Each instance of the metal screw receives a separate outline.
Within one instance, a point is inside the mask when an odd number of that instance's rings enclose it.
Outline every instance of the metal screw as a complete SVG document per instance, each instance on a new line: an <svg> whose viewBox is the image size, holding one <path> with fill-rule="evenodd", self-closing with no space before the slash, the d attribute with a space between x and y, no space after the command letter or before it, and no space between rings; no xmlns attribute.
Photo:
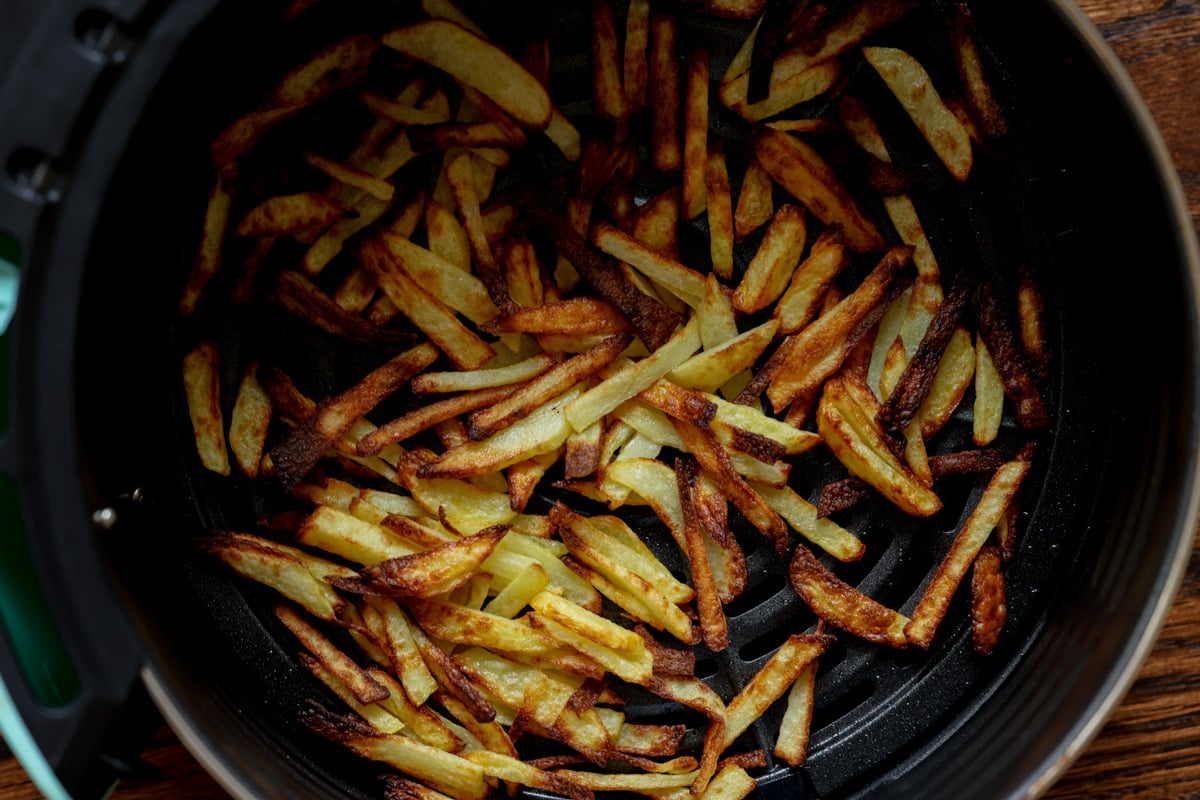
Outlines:
<svg viewBox="0 0 1200 800"><path fill-rule="evenodd" d="M109 530L113 528L117 521L117 512L111 507L106 507L97 510L93 513L92 518L93 524L98 528L105 530Z"/></svg>

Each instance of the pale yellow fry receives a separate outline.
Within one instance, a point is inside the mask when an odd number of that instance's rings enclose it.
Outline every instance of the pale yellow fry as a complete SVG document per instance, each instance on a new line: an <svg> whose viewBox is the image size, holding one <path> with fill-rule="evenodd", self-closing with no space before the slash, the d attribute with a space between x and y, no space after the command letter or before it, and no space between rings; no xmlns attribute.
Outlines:
<svg viewBox="0 0 1200 800"><path fill-rule="evenodd" d="M809 743L814 702L817 661L814 660L807 665L794 682L787 696L785 712L779 728L773 753L778 758L793 767L799 767L805 762Z"/></svg>
<svg viewBox="0 0 1200 800"><path fill-rule="evenodd" d="M682 218L686 221L692 220L705 210L707 203L707 191L705 179L708 145L709 113L709 54L704 48L696 48L688 53L684 105L683 155L682 166Z"/></svg>
<svg viewBox="0 0 1200 800"><path fill-rule="evenodd" d="M328 506L320 506L310 515L297 534L297 542L326 551L363 565L370 565L392 558L414 554L418 550L384 528L357 518L351 514Z"/></svg>
<svg viewBox="0 0 1200 800"><path fill-rule="evenodd" d="M764 499L793 529L840 561L847 562L860 559L865 551L865 546L855 535L828 518L817 517L817 509L789 487L777 488L756 484L755 488Z"/></svg>
<svg viewBox="0 0 1200 800"><path fill-rule="evenodd" d="M916 419L920 420L921 435L927 440L944 426L961 401L974 375L976 356L970 334L961 326L952 335L940 361L930 390L918 411Z"/></svg>
<svg viewBox="0 0 1200 800"><path fill-rule="evenodd" d="M475 390L519 383L536 377L555 365L558 361L555 357L545 354L539 354L516 363L505 366L465 371L427 372L414 379L411 387L413 392L419 394L443 393Z"/></svg>
<svg viewBox="0 0 1200 800"><path fill-rule="evenodd" d="M707 210L712 268L716 274L726 279L732 277L734 234L732 199L724 147L721 140L709 144L706 166L705 179L707 195Z"/></svg>
<svg viewBox="0 0 1200 800"><path fill-rule="evenodd" d="M776 700L794 683L805 666L823 653L832 640L831 636L807 634L792 634L736 696L727 705L725 717L726 725L724 747L728 747L742 733Z"/></svg>
<svg viewBox="0 0 1200 800"><path fill-rule="evenodd" d="M769 320L764 323L748 330L714 349L708 349L693 356L669 373L667 377L678 385L707 392L714 392L744 370L749 369L770 344L778 328L777 320Z"/></svg>
<svg viewBox="0 0 1200 800"><path fill-rule="evenodd" d="M699 323L701 343L706 351L715 348L738 336L738 330L729 295L713 273L705 276L703 297L700 305L696 307L694 318Z"/></svg>
<svg viewBox="0 0 1200 800"><path fill-rule="evenodd" d="M995 440L1001 424L1004 404L1004 387L998 371L982 337L976 338L975 398L973 408L973 442L979 446L986 446Z"/></svg>
<svg viewBox="0 0 1200 800"><path fill-rule="evenodd" d="M704 275L638 241L619 229L607 223L598 223L592 227L591 236L593 244L601 250L630 265L695 309L703 302L705 282Z"/></svg>
<svg viewBox="0 0 1200 800"><path fill-rule="evenodd" d="M842 73L840 62L831 60L813 66L782 81L772 81L767 98L755 103L747 103L744 98L730 100L727 104L747 122L754 123L777 115L795 106L813 99L827 92L836 84Z"/></svg>
<svg viewBox="0 0 1200 800"><path fill-rule="evenodd" d="M905 51L891 47L864 47L863 54L887 84L940 159L957 180L964 181L971 171L973 156L969 133L953 112L943 103L926 70L917 60Z"/></svg>
<svg viewBox="0 0 1200 800"><path fill-rule="evenodd" d="M545 570L539 563L533 562L498 593L491 600L483 609L489 613L513 619L528 605L531 598L544 590L549 583L549 578Z"/></svg>
<svg viewBox="0 0 1200 800"><path fill-rule="evenodd" d="M659 379L684 362L700 347L699 325L693 320L672 336L670 340L652 354L636 362L628 364L568 404L565 409L565 419L576 432L583 430Z"/></svg>

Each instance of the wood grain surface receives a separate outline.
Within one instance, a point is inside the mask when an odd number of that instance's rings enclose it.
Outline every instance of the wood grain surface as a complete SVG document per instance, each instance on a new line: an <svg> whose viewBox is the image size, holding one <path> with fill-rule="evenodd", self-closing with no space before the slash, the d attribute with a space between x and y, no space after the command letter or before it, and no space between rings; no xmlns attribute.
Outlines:
<svg viewBox="0 0 1200 800"><path fill-rule="evenodd" d="M1200 798L1200 556L1194 554L1183 586L1169 614L1160 638L1134 685L1092 744L1047 795L1052 800L1072 798L1137 798L1141 799ZM1194 223L1200 222L1200 0L1080 0L1080 5L1111 44L1145 98L1170 149L1186 191ZM162 772L156 780L124 782L113 795L114 800L151 800L173 798L212 800L228 797L165 728L147 747L143 758ZM9 800L34 800L40 796L13 758L0 760L0 796Z"/></svg>

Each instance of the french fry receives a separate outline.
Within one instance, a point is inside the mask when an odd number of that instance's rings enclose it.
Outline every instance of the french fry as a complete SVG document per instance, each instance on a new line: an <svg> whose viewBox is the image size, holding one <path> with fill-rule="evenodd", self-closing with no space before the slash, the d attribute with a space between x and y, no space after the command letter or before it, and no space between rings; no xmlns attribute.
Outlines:
<svg viewBox="0 0 1200 800"><path fill-rule="evenodd" d="M427 344L422 344L396 356L366 376L354 386L318 405L316 413L306 420L270 451L276 478L285 489L290 489L309 472L328 446L348 431L360 417L434 361L437 355L436 349Z"/></svg>
<svg viewBox="0 0 1200 800"><path fill-rule="evenodd" d="M946 167L957 180L964 182L971 171L973 156L969 134L958 119L944 104L923 66L907 52L893 47L864 47L862 51L864 56L888 86Z"/></svg>
<svg viewBox="0 0 1200 800"><path fill-rule="evenodd" d="M765 308L779 299L787 287L803 253L807 232L807 226L803 209L790 205L782 205L771 219L765 236L745 272L732 297L733 306L744 313L753 313ZM747 190L743 183L743 193Z"/></svg>
<svg viewBox="0 0 1200 800"><path fill-rule="evenodd" d="M901 614L880 604L838 578L816 558L806 546L802 544L795 548L789 567L792 585L816 615L829 624L872 642L899 648L909 643L904 630L910 619Z"/></svg>
<svg viewBox="0 0 1200 800"><path fill-rule="evenodd" d="M796 198L818 218L827 224L840 224L848 246L857 252L884 250L884 243L878 231L824 159L810 146L794 136L768 128L762 128L752 138L751 145L756 159L777 183Z"/></svg>
<svg viewBox="0 0 1200 800"><path fill-rule="evenodd" d="M1007 463L994 474L972 512L962 526L924 593L904 631L909 642L923 648L929 647L950 603L953 594L991 532L1000 521L1008 504L1029 472L1031 461L1015 460Z"/></svg>
<svg viewBox="0 0 1200 800"><path fill-rule="evenodd" d="M219 356L215 343L209 339L198 344L185 355L182 362L182 375L187 405L197 452L203 467L220 475L229 475L231 471L228 458L227 443L221 405L218 365Z"/></svg>
<svg viewBox="0 0 1200 800"><path fill-rule="evenodd" d="M362 247L362 264L397 308L458 366L469 369L484 366L496 353L492 347L458 321L451 311L403 270L392 263L390 254L382 244L369 242Z"/></svg>
<svg viewBox="0 0 1200 800"><path fill-rule="evenodd" d="M321 663L328 670L342 682L358 702L366 705L386 699L388 690L376 682L346 654L340 650L315 627L289 606L280 604L274 608L275 615L296 637Z"/></svg>
<svg viewBox="0 0 1200 800"><path fill-rule="evenodd" d="M280 270L270 294L271 299L292 314L318 329L351 343L380 347L395 351L410 347L416 342L414 336L375 324L346 310L327 295L303 273L292 270ZM371 293L375 289L372 282Z"/></svg>
<svg viewBox="0 0 1200 800"><path fill-rule="evenodd" d="M560 395L606 367L616 359L629 342L629 337L617 335L606 339L579 355L558 364L500 401L471 415L468 420L468 429L472 439L482 439L527 416L552 398Z"/></svg>
<svg viewBox="0 0 1200 800"><path fill-rule="evenodd" d="M678 232L680 212L680 187L673 187L649 199L636 214L631 235L636 240L644 244L660 254L677 261L679 256L678 247Z"/></svg>
<svg viewBox="0 0 1200 800"><path fill-rule="evenodd" d="M849 261L839 228L831 227L825 229L817 238L804 262L791 271L788 283L772 313L780 321L780 330L784 333L793 333L802 329L818 315L819 305L828 287Z"/></svg>
<svg viewBox="0 0 1200 800"><path fill-rule="evenodd" d="M423 61L449 74L458 81L481 92L521 123L537 129L545 129L550 122L552 111L550 99L544 88L527 70L498 47L461 26L444 20L432 19L392 31L382 37L383 44L418 60Z"/></svg>
<svg viewBox="0 0 1200 800"><path fill-rule="evenodd" d="M346 602L309 569L308 563L297 554L260 537L248 535L218 535L204 539L201 546L204 551L218 558L240 575L275 589L284 597L296 603L318 618L333 621Z"/></svg>
<svg viewBox="0 0 1200 800"><path fill-rule="evenodd" d="M182 316L190 316L195 312L201 296L207 286L220 270L223 257L223 249L231 211L236 172L235 168L226 168L219 171L216 182L210 193L204 217L200 242L185 288L180 300L178 313Z"/></svg>
<svg viewBox="0 0 1200 800"><path fill-rule="evenodd" d="M978 446L985 446L992 443L998 434L1002 419L1004 396L1002 382L984 342L981 338L976 341L975 385L975 397L973 405L973 441Z"/></svg>
<svg viewBox="0 0 1200 800"><path fill-rule="evenodd" d="M342 511L329 506L320 506L311 513L297 533L296 540L302 544L332 553L348 560L367 565L414 554L418 550L384 527L360 519L347 511Z"/></svg>
<svg viewBox="0 0 1200 800"><path fill-rule="evenodd" d="M329 740L340 744L365 758L387 764L458 800L484 800L489 792L483 769L474 763L454 754L432 747L407 736L380 734L365 723L357 724L352 719L339 717L312 702L301 711L300 720L311 730Z"/></svg>
<svg viewBox="0 0 1200 800"><path fill-rule="evenodd" d="M753 123L768 119L830 91L842 75L841 65L836 59L822 62L781 81L772 81L769 96L757 102L749 102L745 99L737 99L733 93L727 92L728 99L723 99L730 108L748 122Z"/></svg>
<svg viewBox="0 0 1200 800"><path fill-rule="evenodd" d="M255 147L266 135L305 108L304 103L249 111L238 118L216 137L209 148L212 162L220 169L229 167L240 157Z"/></svg>
<svg viewBox="0 0 1200 800"><path fill-rule="evenodd" d="M602 251L633 266L656 283L662 286L695 309L703 301L705 280L704 275L660 253L636 240L622 231L606 223L600 223L592 227L591 238L593 244Z"/></svg>
<svg viewBox="0 0 1200 800"><path fill-rule="evenodd" d="M645 109L648 105L649 79L649 65L647 53L650 33L650 0L631 0L627 11L623 63L624 104L627 113L636 113Z"/></svg>
<svg viewBox="0 0 1200 800"><path fill-rule="evenodd" d="M1022 263L1018 268L1018 289L1017 302L1018 322L1020 339L1036 377L1043 382L1048 379L1051 355L1045 327L1044 312L1044 299L1029 267Z"/></svg>
<svg viewBox="0 0 1200 800"><path fill-rule="evenodd" d="M257 477L261 460L268 434L268 429L274 410L269 397L257 379L258 362L252 361L247 367L243 375L231 415L228 444L242 473L247 477L253 479Z"/></svg>
<svg viewBox="0 0 1200 800"><path fill-rule="evenodd" d="M266 199L248 211L236 227L237 235L244 237L262 237L296 233L307 230L323 228L347 215L347 209L324 195L314 192L302 192L297 194L276 196Z"/></svg>
<svg viewBox="0 0 1200 800"><path fill-rule="evenodd" d="M364 34L347 37L324 48L310 60L287 73L276 87L271 99L274 105L281 107L309 104L335 89L352 85L362 78L378 47L378 42L372 37Z"/></svg>
<svg viewBox="0 0 1200 800"><path fill-rule="evenodd" d="M783 364L771 380L767 390L768 397L776 411L781 411L798 397L814 390L839 367L854 346L866 333L865 329L877 322L887 305L887 291L900 267L907 263L910 252L909 248L892 248L884 256L869 276L832 311L800 331Z"/></svg>
<svg viewBox="0 0 1200 800"><path fill-rule="evenodd" d="M305 163L339 182L366 192L384 202L390 203L394 198L395 186L359 168L350 165L342 164L309 151L304 156Z"/></svg>
<svg viewBox="0 0 1200 800"><path fill-rule="evenodd" d="M693 585L696 591L696 605L704 642L711 651L718 652L727 648L729 643L727 623L703 532L696 494L697 466L693 460L677 460L675 469L684 523L684 533Z"/></svg>
<svg viewBox="0 0 1200 800"><path fill-rule="evenodd" d="M720 139L709 144L705 175L707 199L707 211L710 241L710 254L714 272L727 280L732 276L734 235L731 191L723 144Z"/></svg>
<svg viewBox="0 0 1200 800"><path fill-rule="evenodd" d="M976 360L975 349L971 346L970 335L964 328L958 328L952 335L939 363L928 394L918 410L916 418L919 423L922 437L928 439L944 427L963 398L972 381Z"/></svg>
<svg viewBox="0 0 1200 800"><path fill-rule="evenodd" d="M971 589L972 599L971 612L973 649L982 656L991 655L995 650L1007 619L1006 592L1002 566L1003 559L999 547L990 540L980 550L973 563Z"/></svg>
<svg viewBox="0 0 1200 800"><path fill-rule="evenodd" d="M774 214L773 185L770 174L756 161L752 160L745 171L739 192L734 218L735 222L735 241L741 242L762 225L771 220Z"/></svg>
<svg viewBox="0 0 1200 800"><path fill-rule="evenodd" d="M483 562L488 558L506 532L505 528L497 526L435 547L427 551L390 559L365 567L356 579L329 579L335 586L350 591L426 598L447 593L460 586L474 576Z"/></svg>
<svg viewBox="0 0 1200 800"><path fill-rule="evenodd" d="M419 473L423 477L453 477L460 478L490 473L508 467L529 457L552 451L564 443L574 428L565 412L583 393L581 388L576 387L568 390L522 419L484 439L467 442L448 451L434 461L421 467Z"/></svg>
<svg viewBox="0 0 1200 800"><path fill-rule="evenodd" d="M792 634L735 697L728 703L725 716L726 724L724 747L728 747L739 736L776 700L780 698L796 681L805 667L821 655L833 641L832 636L815 634Z"/></svg>
<svg viewBox="0 0 1200 800"><path fill-rule="evenodd" d="M566 334L571 335L609 335L630 331L629 321L613 306L605 301L587 297L577 297L552 303L521 308L515 307L480 327L490 333Z"/></svg>
<svg viewBox="0 0 1200 800"><path fill-rule="evenodd" d="M705 178L708 148L709 108L709 54L704 48L695 48L688 53L686 88L683 111L682 198L682 220L687 221L692 220L704 211L707 205L707 190Z"/></svg>
<svg viewBox="0 0 1200 800"><path fill-rule="evenodd" d="M865 551L863 543L853 534L830 520L821 518L814 507L789 487L777 488L759 485L755 487L764 500L796 531L826 552L843 562L855 561L861 558Z"/></svg>
<svg viewBox="0 0 1200 800"><path fill-rule="evenodd" d="M594 103L597 113L613 121L622 119L626 114L621 58L618 51L615 11L608 0L591 0L591 47Z"/></svg>
<svg viewBox="0 0 1200 800"><path fill-rule="evenodd" d="M574 430L580 431L592 424L684 362L700 345L699 326L693 322L681 329L665 344L649 356L626 366L585 392L567 406L564 413L566 420Z"/></svg>
<svg viewBox="0 0 1200 800"><path fill-rule="evenodd" d="M407 238L385 233L378 239L386 248L393 263L447 307L459 312L476 324L487 322L496 316L497 308L482 281L431 251L417 245Z"/></svg>
<svg viewBox="0 0 1200 800"><path fill-rule="evenodd" d="M788 693L784 715L777 735L773 754L791 767L800 767L805 763L810 736L811 723L815 699L815 689L818 661L815 659L807 664L797 677Z"/></svg>
<svg viewBox="0 0 1200 800"><path fill-rule="evenodd" d="M378 703L364 704L360 703L346 685L329 669L319 660L301 651L298 655L300 663L353 710L380 733L389 734L399 733L405 726L398 718Z"/></svg>
<svg viewBox="0 0 1200 800"><path fill-rule="evenodd" d="M652 116L652 165L660 171L671 171L679 168L683 160L681 125L681 109L682 77L678 58L677 23L672 15L656 13L651 15L650 46L650 74L649 81L650 105Z"/></svg>
<svg viewBox="0 0 1200 800"><path fill-rule="evenodd" d="M411 388L414 393L421 394L446 393L464 391L473 391L521 383L535 378L560 362L559 358L546 354L538 354L522 361L506 366L466 371L438 372L427 372L414 378Z"/></svg>

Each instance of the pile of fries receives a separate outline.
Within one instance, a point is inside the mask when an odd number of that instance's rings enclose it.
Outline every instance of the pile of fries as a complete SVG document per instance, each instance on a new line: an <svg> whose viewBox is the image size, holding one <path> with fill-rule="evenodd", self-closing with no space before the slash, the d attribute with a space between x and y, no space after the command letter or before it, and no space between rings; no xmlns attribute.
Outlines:
<svg viewBox="0 0 1200 800"><path fill-rule="evenodd" d="M965 182L1007 124L988 83L967 7L958 5L945 33L960 74L937 84L914 56L888 44L888 31L914 9L910 0L775 3L695 0L669 9L649 0L590 0L591 108L569 118L549 92L554 40L498 41L450 0L422 0L388 30L340 38L294 69L211 144L216 177L178 314L193 336L181 364L199 463L269 499L253 530L212 530L202 547L242 577L277 590L279 634L294 638L296 660L330 691L298 712L311 731L392 769L381 785L387 798L483 798L498 788L532 787L577 799L612 790L662 798L742 798L755 788L754 770L805 763L820 657L841 634L893 647L929 647L969 572L974 646L983 655L999 646L1005 621L1004 568L1017 548L1019 492L1050 416L1044 392L1049 362L1041 293L1028 269L1002 283L973 264L939 264L913 200L923 177L894 159L871 106L882 94L905 111L934 157L922 168L943 181ZM837 563L861 559L865 544L836 519L858 503L884 504L914 519L939 515L943 479L972 474L987 485L909 613L885 606L836 576ZM789 563L793 588L820 620L813 629L793 631L750 680L726 698L696 676L697 654L730 647L726 609L750 581L739 529ZM309 388L245 335L232 348L223 337L232 308L241 319L280 313L307 331L293 342L330 341L371 366L337 385ZM686 21L703 15L759 21L721 76ZM699 747L682 750L686 725L627 721L621 705L631 686L703 718ZM818 448L837 458L845 476L805 498L795 479ZM738 738L772 706L785 708L771 752L744 748ZM318 152L313 126L347 127L355 140L347 150ZM973 447L947 451L939 433L956 417L971 420ZM656 530L631 528L629 508L658 517ZM662 548L677 549L686 572L666 567ZM647 196L634 190L648 174L661 189ZM299 2L288 13L301 19L322 9Z"/></svg>

